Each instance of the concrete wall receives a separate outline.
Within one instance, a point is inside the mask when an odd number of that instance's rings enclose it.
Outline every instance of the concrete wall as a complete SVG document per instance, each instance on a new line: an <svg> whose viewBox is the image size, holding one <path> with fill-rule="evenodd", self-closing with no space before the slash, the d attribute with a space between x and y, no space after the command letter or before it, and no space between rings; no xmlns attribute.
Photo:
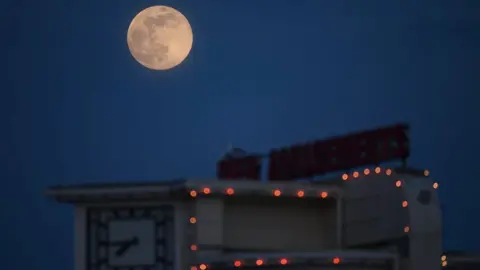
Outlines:
<svg viewBox="0 0 480 270"><path fill-rule="evenodd" d="M195 215L197 222L193 226L197 238L193 240L197 245L199 250L194 253L197 257L217 255L223 252L224 238L223 239L224 233L223 231L224 227L223 223L224 221L224 207L223 200L219 198L203 198L199 199L196 199L194 203Z"/></svg>
<svg viewBox="0 0 480 270"><path fill-rule="evenodd" d="M419 177L402 175L405 182L404 194L406 199L409 203L409 213L411 230L408 235L410 239L410 266L409 270L422 270L437 269L440 265L440 258L442 254L442 215L438 198L436 191L432 186L432 181L423 177ZM430 196L429 204L421 204L421 192L427 192L423 196Z"/></svg>
<svg viewBox="0 0 480 270"><path fill-rule="evenodd" d="M441 210L439 201L431 179L414 174L402 173L397 174L394 170L389 176L382 172L378 174L365 175L342 182L345 189L345 217L344 230L346 247L381 248L393 248L403 256L403 269L414 270L423 270L438 269L440 265L440 258L442 251L442 239ZM408 203L407 207L401 206L404 201ZM400 186L397 186L397 181L400 181ZM408 231L404 230L408 225Z"/></svg>
<svg viewBox="0 0 480 270"><path fill-rule="evenodd" d="M229 200L225 201L224 228L224 247L235 250L260 250L283 251L317 251L336 248L336 218L335 204L331 201L308 200L293 198L282 200L275 198L265 199L261 202L241 198L237 200Z"/></svg>
<svg viewBox="0 0 480 270"><path fill-rule="evenodd" d="M336 211L334 201L291 198L286 199L273 197L265 197L258 200L247 197L225 198L202 198L196 199L195 204L197 223L195 224L198 249L197 253L199 257L212 255L212 253L243 251L316 251L337 248Z"/></svg>
<svg viewBox="0 0 480 270"><path fill-rule="evenodd" d="M386 239L398 238L404 236L404 227L408 225L408 211L402 207L402 202L404 197L402 189L395 186L395 177L389 177L376 175L362 177L344 182L345 192L345 215L344 230L345 244L347 247L382 241Z"/></svg>
<svg viewBox="0 0 480 270"><path fill-rule="evenodd" d="M74 261L75 265L74 270L88 270L87 265L87 253L86 247L87 243L87 237L86 226L87 222L86 220L87 208L83 206L78 206L75 208L74 221Z"/></svg>

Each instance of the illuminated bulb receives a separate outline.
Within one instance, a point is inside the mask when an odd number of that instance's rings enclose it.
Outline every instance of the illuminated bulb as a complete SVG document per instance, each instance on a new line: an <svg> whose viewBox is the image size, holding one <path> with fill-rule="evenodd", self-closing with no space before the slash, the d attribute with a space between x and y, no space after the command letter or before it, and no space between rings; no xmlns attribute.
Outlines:
<svg viewBox="0 0 480 270"><path fill-rule="evenodd" d="M365 175L369 175L370 173L370 171L367 167L365 170L364 168L364 173Z"/></svg>
<svg viewBox="0 0 480 270"><path fill-rule="evenodd" d="M403 201L402 203L402 207L406 208L408 206L408 202L407 201Z"/></svg>
<svg viewBox="0 0 480 270"><path fill-rule="evenodd" d="M197 196L197 192L195 190L191 190L190 192L190 196L192 197L196 197Z"/></svg>
<svg viewBox="0 0 480 270"><path fill-rule="evenodd" d="M200 270L206 270L207 268L208 267L204 264L202 264L199 266Z"/></svg>
<svg viewBox="0 0 480 270"><path fill-rule="evenodd" d="M288 262L289 261L285 258L283 258L280 260L280 264L282 265L286 265Z"/></svg>
<svg viewBox="0 0 480 270"><path fill-rule="evenodd" d="M327 198L328 196L328 192L321 192L321 198Z"/></svg>
<svg viewBox="0 0 480 270"><path fill-rule="evenodd" d="M395 184L397 188L398 187L401 187L402 185L402 181L401 180L397 180Z"/></svg>
<svg viewBox="0 0 480 270"><path fill-rule="evenodd" d="M192 266L191 265L190 270L197 270L197 267L196 266Z"/></svg>
<svg viewBox="0 0 480 270"><path fill-rule="evenodd" d="M448 261L442 261L442 267L446 267L448 265L447 262Z"/></svg>
<svg viewBox="0 0 480 270"><path fill-rule="evenodd" d="M303 190L299 190L298 192L297 190L297 196L299 197L303 197L305 195Z"/></svg>
<svg viewBox="0 0 480 270"><path fill-rule="evenodd" d="M375 169L375 173L379 174L381 172L381 168L380 167L376 167Z"/></svg>
<svg viewBox="0 0 480 270"><path fill-rule="evenodd" d="M391 169L387 169L386 171L386 175L390 176L392 172L392 170Z"/></svg>
<svg viewBox="0 0 480 270"><path fill-rule="evenodd" d="M256 261L256 265L259 266L263 265L264 261L263 263L263 260L259 259L257 260Z"/></svg>
<svg viewBox="0 0 480 270"><path fill-rule="evenodd" d="M236 267L240 267L241 266L241 262L237 260L237 261L234 262L234 266Z"/></svg>
<svg viewBox="0 0 480 270"><path fill-rule="evenodd" d="M234 193L234 189L232 188L228 188L227 187L226 192L228 195L233 195Z"/></svg>
<svg viewBox="0 0 480 270"><path fill-rule="evenodd" d="M348 174L344 174L343 173L342 178L344 181L348 180Z"/></svg>
<svg viewBox="0 0 480 270"><path fill-rule="evenodd" d="M409 226L405 226L404 228L404 232L407 233L410 231L410 227Z"/></svg>
<svg viewBox="0 0 480 270"><path fill-rule="evenodd" d="M438 189L439 185L436 181L434 184L433 182L433 187L434 189Z"/></svg>
<svg viewBox="0 0 480 270"><path fill-rule="evenodd" d="M279 196L281 195L281 191L277 189L273 191L273 195L278 197Z"/></svg>
<svg viewBox="0 0 480 270"><path fill-rule="evenodd" d="M446 261L447 257L446 255L442 255L441 257L441 261Z"/></svg>
<svg viewBox="0 0 480 270"><path fill-rule="evenodd" d="M359 173L358 172L354 172L353 175L354 178L358 178L359 177Z"/></svg>
<svg viewBox="0 0 480 270"><path fill-rule="evenodd" d="M429 171L427 170L424 171L424 176L427 176L425 177L429 176Z"/></svg>
<svg viewBox="0 0 480 270"><path fill-rule="evenodd" d="M210 194L211 191L210 188L204 188L203 191L204 194Z"/></svg>
<svg viewBox="0 0 480 270"><path fill-rule="evenodd" d="M197 245L193 244L190 246L190 248L192 251L196 251L197 249Z"/></svg>
<svg viewBox="0 0 480 270"><path fill-rule="evenodd" d="M340 262L340 258L336 257L333 259L333 264L339 264Z"/></svg>
<svg viewBox="0 0 480 270"><path fill-rule="evenodd" d="M191 224L195 224L197 221L198 220L194 217L191 217L189 221L190 221Z"/></svg>

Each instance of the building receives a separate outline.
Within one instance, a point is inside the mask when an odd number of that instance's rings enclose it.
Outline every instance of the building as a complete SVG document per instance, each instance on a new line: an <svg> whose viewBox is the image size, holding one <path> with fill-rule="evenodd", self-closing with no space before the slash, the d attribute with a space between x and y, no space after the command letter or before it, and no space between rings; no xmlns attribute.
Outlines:
<svg viewBox="0 0 480 270"><path fill-rule="evenodd" d="M50 188L46 194L59 202L73 204L75 208L75 270L139 270L154 269L197 270L245 268L336 269L353 269L438 270L442 264L442 241L441 210L436 191L439 185L428 177L428 172L402 168L383 168L377 167L340 175L326 181L312 182L229 180L179 180L170 182L68 186Z"/></svg>
<svg viewBox="0 0 480 270"><path fill-rule="evenodd" d="M195 179L180 180L167 182L53 187L47 191L48 196L62 203L69 203L75 205L75 258L76 270L209 270L238 268L283 269L352 269L437 270L443 267L451 269L470 269L478 265L479 260L471 255L445 253L442 249L442 212L436 190L440 187L430 176L428 171L409 168L406 163L410 153L408 133L409 127L405 123L272 150L267 156L241 151L241 155L230 155L217 163L217 179L204 181ZM262 158L269 157L268 181L261 181ZM379 167L382 162L402 160L399 168ZM315 177L338 171L348 172L320 181ZM306 178L311 180L300 182L294 180Z"/></svg>

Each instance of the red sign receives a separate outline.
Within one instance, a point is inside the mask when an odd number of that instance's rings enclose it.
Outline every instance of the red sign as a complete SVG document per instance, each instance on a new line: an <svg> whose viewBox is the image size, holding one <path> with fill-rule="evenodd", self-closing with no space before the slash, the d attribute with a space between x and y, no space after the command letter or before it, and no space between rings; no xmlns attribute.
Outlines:
<svg viewBox="0 0 480 270"><path fill-rule="evenodd" d="M262 162L261 157L252 155L248 156L235 158L229 158L223 159L217 162L217 179L241 179L260 180L261 172L261 168Z"/></svg>
<svg viewBox="0 0 480 270"><path fill-rule="evenodd" d="M344 170L349 170L360 166L375 165L385 162L395 160L405 160L409 155L409 139L407 135L408 130L408 126L403 124L391 126L357 133L325 140L319 140L311 143L273 150L270 155L269 179L274 180L288 180L302 178L309 178L315 175L321 175L327 173Z"/></svg>

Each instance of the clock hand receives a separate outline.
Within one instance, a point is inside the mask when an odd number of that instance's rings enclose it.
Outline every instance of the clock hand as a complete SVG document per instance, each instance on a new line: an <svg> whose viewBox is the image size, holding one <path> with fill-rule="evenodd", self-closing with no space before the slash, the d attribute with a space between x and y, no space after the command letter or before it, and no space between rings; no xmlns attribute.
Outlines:
<svg viewBox="0 0 480 270"><path fill-rule="evenodd" d="M121 246L132 243L133 244L138 244L138 238L136 237L132 237L131 239L127 240L116 241L112 241L108 242L108 245L111 246Z"/></svg>
<svg viewBox="0 0 480 270"><path fill-rule="evenodd" d="M119 247L115 253L116 256L122 256L131 246L138 245L138 241L139 242L137 237L133 237L131 240L123 241L123 244Z"/></svg>
<svg viewBox="0 0 480 270"><path fill-rule="evenodd" d="M111 246L123 246L129 243L130 243L131 240L123 240L121 241L112 241L108 242L108 245Z"/></svg>

